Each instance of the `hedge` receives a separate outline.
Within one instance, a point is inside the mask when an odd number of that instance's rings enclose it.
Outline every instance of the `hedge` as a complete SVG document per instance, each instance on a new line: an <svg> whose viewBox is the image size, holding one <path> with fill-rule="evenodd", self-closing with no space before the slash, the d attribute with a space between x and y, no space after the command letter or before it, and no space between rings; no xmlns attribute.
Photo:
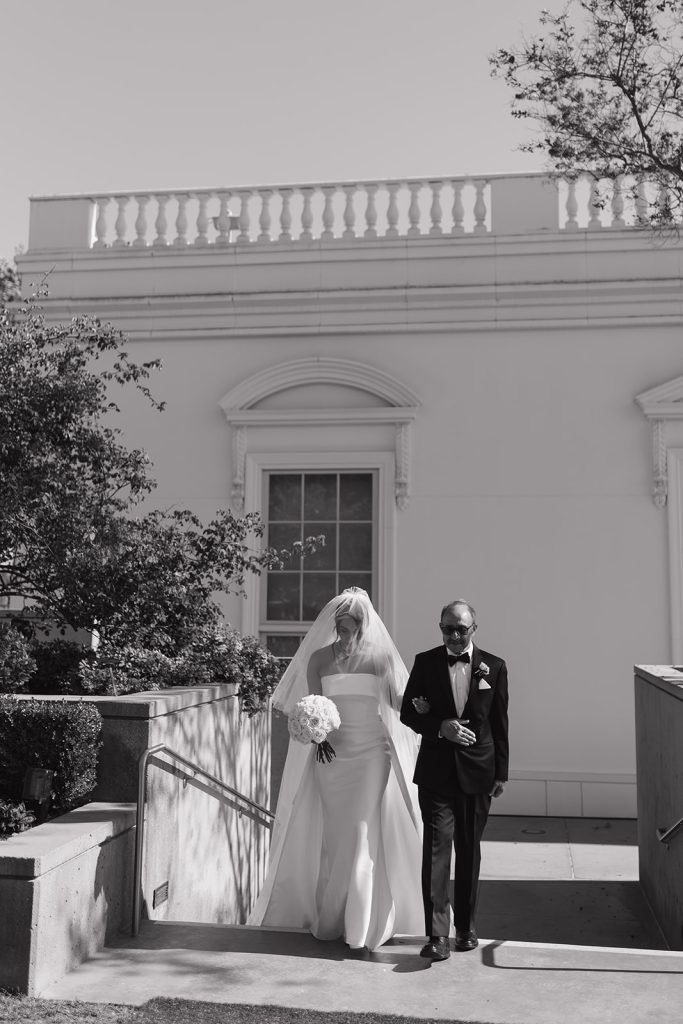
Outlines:
<svg viewBox="0 0 683 1024"><path fill-rule="evenodd" d="M85 802L96 784L96 771L102 724L101 716L95 705L82 701L19 699L12 695L0 694L0 799L11 802L16 808L21 803L25 771L30 768L44 768L54 772L51 799L51 814L64 812Z"/></svg>

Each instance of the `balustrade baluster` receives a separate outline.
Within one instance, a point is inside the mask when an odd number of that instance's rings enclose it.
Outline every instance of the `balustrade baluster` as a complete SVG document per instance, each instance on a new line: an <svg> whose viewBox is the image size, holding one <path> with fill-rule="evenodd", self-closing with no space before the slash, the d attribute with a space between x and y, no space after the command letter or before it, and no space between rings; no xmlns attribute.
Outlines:
<svg viewBox="0 0 683 1024"><path fill-rule="evenodd" d="M440 199L440 193L443 185L443 181L432 181L429 183L432 190L432 201L430 209L431 225L429 232L430 236L439 236L443 234L443 230L441 225L442 219L442 209Z"/></svg>
<svg viewBox="0 0 683 1024"><path fill-rule="evenodd" d="M638 179L636 191L635 203L636 209L636 221L638 226L644 226L648 224L650 219L650 205L647 193L647 180L642 174Z"/></svg>
<svg viewBox="0 0 683 1024"><path fill-rule="evenodd" d="M279 241L292 242L291 230L292 220L290 205L293 190L288 188L280 190L282 198L282 204L280 216L280 225L281 229L279 237Z"/></svg>
<svg viewBox="0 0 683 1024"><path fill-rule="evenodd" d="M133 242L133 247L140 248L147 246L147 228L146 207L150 197L149 195L139 195L135 197L138 207L138 211L135 223L136 237Z"/></svg>
<svg viewBox="0 0 683 1024"><path fill-rule="evenodd" d="M230 237L231 219L228 206L231 193L222 191L218 193L219 203L219 214L216 220L216 226L218 233L214 244L221 247L226 246L230 243Z"/></svg>
<svg viewBox="0 0 683 1024"><path fill-rule="evenodd" d="M409 225L407 233L407 237L415 237L421 235L420 224L420 216L419 193L422 186L422 182L414 182L409 184L410 196L411 195L408 213Z"/></svg>
<svg viewBox="0 0 683 1024"><path fill-rule="evenodd" d="M153 247L164 247L169 244L166 237L167 229L166 206L170 197L166 194L160 194L156 196L158 205L157 216L155 222L155 229L157 233L153 243Z"/></svg>
<svg viewBox="0 0 683 1024"><path fill-rule="evenodd" d="M391 182L387 184L388 194L387 221L387 228L384 236L390 238L395 238L399 236L398 225L399 216L397 196L400 186L398 182Z"/></svg>
<svg viewBox="0 0 683 1024"><path fill-rule="evenodd" d="M92 247L96 249L107 247L106 237L107 227L106 209L110 202L110 197L99 197L96 202L97 213L96 213L95 236L95 240Z"/></svg>
<svg viewBox="0 0 683 1024"><path fill-rule="evenodd" d="M578 202L576 194L576 188L577 182L576 178L569 178L567 181L567 194L566 207L567 220L563 228L568 231L577 231L579 226L577 218L578 208Z"/></svg>
<svg viewBox="0 0 683 1024"><path fill-rule="evenodd" d="M355 224L355 220L354 197L358 186L354 184L352 185L345 185L343 188L346 198L343 217L345 229L342 235L343 239L350 240L356 237L354 228Z"/></svg>
<svg viewBox="0 0 683 1024"><path fill-rule="evenodd" d="M599 230L603 227L600 215L601 211L602 201L600 193L600 183L599 179L591 178L590 190L589 207L590 217L587 226L588 230Z"/></svg>
<svg viewBox="0 0 683 1024"><path fill-rule="evenodd" d="M451 235L460 235L464 234L464 205L462 197L464 182L454 180L452 184L454 195L452 214L453 225L451 231Z"/></svg>
<svg viewBox="0 0 683 1024"><path fill-rule="evenodd" d="M303 197L303 205L301 219L302 230L299 241L307 243L311 242L313 237L312 233L313 217L312 209L311 205L314 189L309 187L300 189Z"/></svg>
<svg viewBox="0 0 683 1024"><path fill-rule="evenodd" d="M475 190L474 217L475 221L474 226L474 234L479 235L488 233L485 223L487 211L484 195L484 191L487 184L486 180L479 180L475 182Z"/></svg>
<svg viewBox="0 0 683 1024"><path fill-rule="evenodd" d="M263 243L272 241L270 232L272 220L270 210L270 200L273 193L272 190L262 190L257 193L261 198L261 209L259 219L260 232L257 241Z"/></svg>
<svg viewBox="0 0 683 1024"><path fill-rule="evenodd" d="M198 202L198 210L196 222L197 235L194 241L194 246L199 247L204 247L208 245L208 236L209 220L207 210L208 203L213 193L193 193Z"/></svg>
<svg viewBox="0 0 683 1024"><path fill-rule="evenodd" d="M237 243L246 243L250 242L250 221L248 204L252 193L247 190L239 193L240 203L239 224L240 232L237 238Z"/></svg>
<svg viewBox="0 0 683 1024"><path fill-rule="evenodd" d="M322 215L323 230L321 234L321 240L326 241L334 240L334 220L335 222L333 203L333 198L337 190L335 185L334 186L323 187L322 191L324 196L324 207Z"/></svg>
<svg viewBox="0 0 683 1024"><path fill-rule="evenodd" d="M623 217L624 206L623 187L623 175L618 175L613 183L613 191L611 207L612 209L612 219L611 228L617 228L625 227L625 221Z"/></svg>
<svg viewBox="0 0 683 1024"><path fill-rule="evenodd" d="M126 210L129 200L129 196L117 196L115 199L118 205L118 211L115 223L115 227L116 237L113 243L114 248L127 247L127 243L125 237L127 228L126 219Z"/></svg>
<svg viewBox="0 0 683 1024"><path fill-rule="evenodd" d="M365 185L367 200L365 215L366 225L366 229L363 236L367 239L377 239L376 223L377 225L376 194L379 186L375 183Z"/></svg>
<svg viewBox="0 0 683 1024"><path fill-rule="evenodd" d="M174 247L183 247L187 246L187 239L188 221L186 209L187 203L190 195L181 193L176 196L178 205L175 225L176 229L176 237L173 242Z"/></svg>

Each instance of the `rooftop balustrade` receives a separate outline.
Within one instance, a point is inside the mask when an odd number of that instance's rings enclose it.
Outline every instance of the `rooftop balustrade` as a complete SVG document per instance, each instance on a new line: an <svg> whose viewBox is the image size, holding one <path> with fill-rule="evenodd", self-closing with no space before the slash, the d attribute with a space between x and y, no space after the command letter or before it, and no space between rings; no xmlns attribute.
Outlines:
<svg viewBox="0 0 683 1024"><path fill-rule="evenodd" d="M350 244L407 239L461 238L493 235L611 230L633 227L644 220L655 198L644 184L633 194L633 182L625 179L598 182L585 175L573 180L540 174L524 175L457 177L204 189L161 190L32 197L28 252L74 249L87 250L206 249L210 247L331 244Z"/></svg>

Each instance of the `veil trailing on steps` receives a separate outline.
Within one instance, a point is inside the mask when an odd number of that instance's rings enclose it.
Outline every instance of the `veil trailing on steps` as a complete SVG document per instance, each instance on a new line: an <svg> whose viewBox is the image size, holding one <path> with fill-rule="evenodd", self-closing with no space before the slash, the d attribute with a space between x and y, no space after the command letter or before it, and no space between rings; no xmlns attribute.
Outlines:
<svg viewBox="0 0 683 1024"><path fill-rule="evenodd" d="M272 707L287 716L299 700L309 692L307 673L309 661L314 652L332 644L336 636L336 617L347 614L361 623L360 641L344 668L353 671L354 664L371 662L379 683L379 711L389 739L392 770L385 798L391 802L391 814L384 817L391 821L393 842L400 848L420 849L422 828L416 788L412 779L419 742L417 735L400 723L399 712L409 672L366 591L350 587L326 604L304 638L271 698ZM315 745L290 741L279 793L271 842L269 867L266 880L247 923L253 925L268 923L304 927L315 917L315 883L297 876L295 864L311 861L311 848L319 849L322 842L322 814L312 781ZM285 919L291 912L297 920L270 920L269 905L279 873L287 874L287 904L291 910L280 913ZM419 887L419 872L415 877L415 885ZM283 853L287 864L282 866Z"/></svg>

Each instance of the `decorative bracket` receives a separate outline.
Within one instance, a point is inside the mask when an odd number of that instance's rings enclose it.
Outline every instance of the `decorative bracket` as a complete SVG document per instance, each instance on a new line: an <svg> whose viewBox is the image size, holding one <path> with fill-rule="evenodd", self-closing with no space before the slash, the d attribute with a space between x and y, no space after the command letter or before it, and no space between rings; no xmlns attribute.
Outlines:
<svg viewBox="0 0 683 1024"><path fill-rule="evenodd" d="M668 494L667 456L665 438L665 425L663 421L655 418L652 423L654 478L653 489L653 500L656 507L661 510L666 506Z"/></svg>
<svg viewBox="0 0 683 1024"><path fill-rule="evenodd" d="M231 503L236 512L240 514L244 513L245 479L245 472L247 441L247 427L243 424L238 424L233 427L232 438L232 464L233 468L231 494Z"/></svg>
<svg viewBox="0 0 683 1024"><path fill-rule="evenodd" d="M409 422L399 422L396 426L396 439L395 462L396 466L395 477L395 498L397 506L401 512L408 508L410 497L410 481L409 477L410 461L410 454L411 426Z"/></svg>

